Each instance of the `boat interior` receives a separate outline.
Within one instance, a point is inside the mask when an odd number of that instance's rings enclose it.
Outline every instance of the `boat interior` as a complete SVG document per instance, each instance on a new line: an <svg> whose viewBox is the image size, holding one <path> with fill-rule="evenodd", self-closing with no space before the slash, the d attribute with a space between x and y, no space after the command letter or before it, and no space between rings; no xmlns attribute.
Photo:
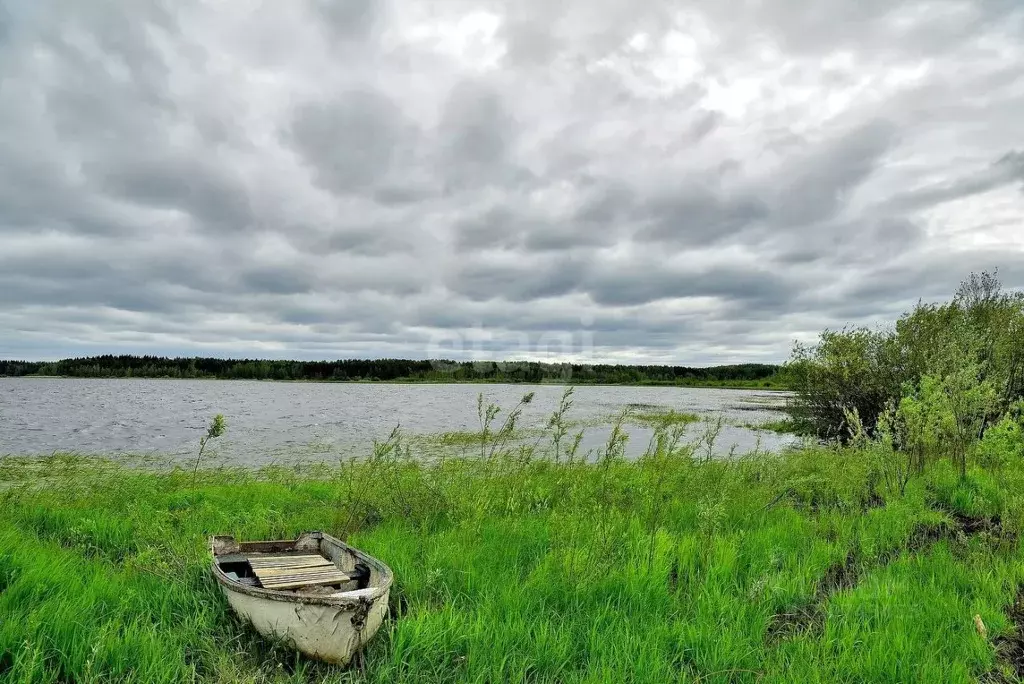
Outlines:
<svg viewBox="0 0 1024 684"><path fill-rule="evenodd" d="M333 550L314 545L291 542L257 542L253 543L232 544L235 547L216 555L216 563L228 580L247 586L298 594L329 595L358 591L370 587L371 568L348 553L338 558L328 558L324 551L329 553Z"/></svg>

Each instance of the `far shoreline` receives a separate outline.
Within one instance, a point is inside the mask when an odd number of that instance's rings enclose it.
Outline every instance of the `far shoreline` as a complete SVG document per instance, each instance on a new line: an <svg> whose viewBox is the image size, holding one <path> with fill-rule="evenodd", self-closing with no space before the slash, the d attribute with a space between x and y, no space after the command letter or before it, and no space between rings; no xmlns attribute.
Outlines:
<svg viewBox="0 0 1024 684"><path fill-rule="evenodd" d="M773 392L793 392L792 388L782 385L763 386L754 384L728 383L723 384L707 383L638 382L632 383L579 382L556 380L521 382L510 381L506 379L496 380L422 379L362 380L340 379L293 379L197 377L100 375L96 376L30 374L32 375L0 375L0 380L13 379L56 379L79 380L160 380L189 381L193 380L212 381L282 383L303 384L358 384L365 385L376 384L399 385L495 385L528 386L621 387L660 387L690 389L755 390Z"/></svg>

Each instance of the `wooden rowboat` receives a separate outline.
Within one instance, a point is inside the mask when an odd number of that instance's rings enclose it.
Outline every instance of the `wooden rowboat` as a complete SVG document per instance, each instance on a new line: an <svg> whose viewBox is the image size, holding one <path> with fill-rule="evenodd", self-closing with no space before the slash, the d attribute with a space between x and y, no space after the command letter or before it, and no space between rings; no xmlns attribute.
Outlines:
<svg viewBox="0 0 1024 684"><path fill-rule="evenodd" d="M233 610L265 637L282 640L312 658L343 665L376 633L387 614L389 593L393 578L391 570L382 562L322 532L311 532L299 536L296 540L239 542L229 535L212 537L213 573Z"/></svg>

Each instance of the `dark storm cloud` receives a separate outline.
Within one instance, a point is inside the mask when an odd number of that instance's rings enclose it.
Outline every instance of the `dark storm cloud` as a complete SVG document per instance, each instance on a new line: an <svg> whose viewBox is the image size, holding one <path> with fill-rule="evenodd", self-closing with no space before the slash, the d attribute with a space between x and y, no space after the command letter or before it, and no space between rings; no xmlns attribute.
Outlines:
<svg viewBox="0 0 1024 684"><path fill-rule="evenodd" d="M315 227L291 226L286 230L287 238L297 250L322 255L340 255L344 254L375 257L414 252L417 246L408 239L408 235L402 229L401 223L396 225L367 223L356 223L327 221Z"/></svg>
<svg viewBox="0 0 1024 684"><path fill-rule="evenodd" d="M937 205L984 193L1011 183L1024 183L1024 153L1012 151L1002 156L989 167L965 176L894 196L886 205L892 210L908 211Z"/></svg>
<svg viewBox="0 0 1024 684"><path fill-rule="evenodd" d="M518 125L504 103L501 94L491 86L474 79L457 83L447 97L436 132L438 152L435 161L450 190L476 189L485 184L499 184L512 190L530 179L530 173L517 165L511 155L511 147L515 144Z"/></svg>
<svg viewBox="0 0 1024 684"><path fill-rule="evenodd" d="M997 271L1001 279L1007 283L1024 283L1024 259L1007 257L1004 252L989 249L975 251L967 255L943 255L926 262L916 263L900 262L875 271L871 280L858 283L845 292L853 300L873 300L884 296L896 301L910 302L919 300L930 301L951 297L961 279L961 272Z"/></svg>
<svg viewBox="0 0 1024 684"><path fill-rule="evenodd" d="M341 2L336 2L329 0L311 0L312 7L324 20L332 38L350 39L357 38L364 38L384 20L384 15L387 9L382 2L374 0L345 0Z"/></svg>
<svg viewBox="0 0 1024 684"><path fill-rule="evenodd" d="M249 271L244 272L241 277L241 285L248 290L286 295L310 292L316 284L315 278L307 274L286 268L282 269L263 267L258 267Z"/></svg>
<svg viewBox="0 0 1024 684"><path fill-rule="evenodd" d="M894 142L895 132L893 126L885 122L871 122L835 140L815 147L781 183L778 194L778 203L773 212L774 220L781 226L799 226L831 219L844 207L851 193L872 174Z"/></svg>
<svg viewBox="0 0 1024 684"><path fill-rule="evenodd" d="M791 282L784 276L756 269L730 266L708 269L670 269L656 263L646 266L639 264L632 268L601 272L590 281L588 291L596 303L608 305L635 305L669 299L689 297L714 297L746 307L772 307L776 310L782 308L798 291L799 285Z"/></svg>
<svg viewBox="0 0 1024 684"><path fill-rule="evenodd" d="M877 219L865 218L855 222L837 224L833 231L779 233L760 244L766 254L776 253L779 265L795 265L821 263L831 260L861 267L886 260L894 254L910 253L922 246L926 238L921 226L905 218L888 217Z"/></svg>
<svg viewBox="0 0 1024 684"><path fill-rule="evenodd" d="M107 196L154 208L176 210L187 213L211 229L234 231L245 231L254 221L247 189L241 179L234 177L230 168L211 163L208 159L177 156L140 156L125 158L108 158L102 164L85 164L82 169L96 189Z"/></svg>
<svg viewBox="0 0 1024 684"><path fill-rule="evenodd" d="M514 214L509 207L494 207L481 215L461 220L456 224L455 239L457 248L463 251L472 251L491 248L513 247L519 244L520 234L527 221L521 216Z"/></svg>
<svg viewBox="0 0 1024 684"><path fill-rule="evenodd" d="M550 2L366 0L262 4L143 1L63 2L4 4L0 16L0 357L46 357L115 351L310 357L451 354L698 363L783 359L794 337L808 338L824 326L891 321L916 300L946 298L969 271L999 267L1005 285L1024 288L1024 6L1012 0L930 1L774 0L752 3L573 0Z"/></svg>
<svg viewBox="0 0 1024 684"><path fill-rule="evenodd" d="M497 93L485 85L472 81L466 81L458 84L452 91L445 106L440 127L441 144L445 155L444 160L454 165L464 164L469 169L485 169L503 161L510 141L512 123Z"/></svg>
<svg viewBox="0 0 1024 684"><path fill-rule="evenodd" d="M654 199L646 204L647 222L636 234L637 239L644 241L674 242L682 245L702 246L716 241L738 237L739 233L768 217L769 211L764 202L755 197L722 197L695 184L681 189L676 195Z"/></svg>
<svg viewBox="0 0 1024 684"><path fill-rule="evenodd" d="M1016 151L1011 151L998 160L995 166L998 173L1004 173L1011 179L1020 182L1024 182L1024 152Z"/></svg>
<svg viewBox="0 0 1024 684"><path fill-rule="evenodd" d="M585 278L588 267L582 260L567 256L552 259L510 262L502 263L486 260L473 261L455 268L447 280L450 291L457 295L476 301L504 300L520 302L565 295L578 290Z"/></svg>
<svg viewBox="0 0 1024 684"><path fill-rule="evenodd" d="M396 164L409 161L410 148L415 144L416 132L395 103L384 94L370 90L357 90L344 94L332 102L305 105L296 112L290 133L296 148L315 169L319 181L326 189L343 194L364 192L372 188L388 176Z"/></svg>

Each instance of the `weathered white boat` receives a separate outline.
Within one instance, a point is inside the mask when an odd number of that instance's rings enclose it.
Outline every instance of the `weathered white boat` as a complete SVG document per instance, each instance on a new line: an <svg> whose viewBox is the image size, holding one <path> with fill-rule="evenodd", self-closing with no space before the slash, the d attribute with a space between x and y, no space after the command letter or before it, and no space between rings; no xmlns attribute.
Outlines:
<svg viewBox="0 0 1024 684"><path fill-rule="evenodd" d="M343 665L377 632L388 611L389 592L393 579L392 572L384 563L322 532L309 532L294 540L238 542L232 536L216 536L212 538L213 573L233 609L265 637L282 640L312 658Z"/></svg>

